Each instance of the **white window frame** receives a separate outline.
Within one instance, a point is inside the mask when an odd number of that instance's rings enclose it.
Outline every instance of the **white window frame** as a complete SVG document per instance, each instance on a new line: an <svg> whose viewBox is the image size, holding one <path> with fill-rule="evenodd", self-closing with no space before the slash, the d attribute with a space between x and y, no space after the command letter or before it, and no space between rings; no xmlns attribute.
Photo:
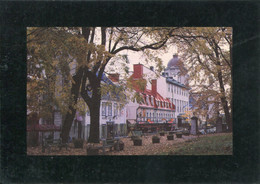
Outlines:
<svg viewBox="0 0 260 184"><path fill-rule="evenodd" d="M118 104L116 103L114 103L114 116L118 116Z"/></svg>
<svg viewBox="0 0 260 184"><path fill-rule="evenodd" d="M106 102L102 102L102 116L106 116L107 112L106 109L107 103Z"/></svg>
<svg viewBox="0 0 260 184"><path fill-rule="evenodd" d="M108 116L112 116L112 103L108 103L107 107L108 105ZM110 110L110 108L111 108L111 109Z"/></svg>

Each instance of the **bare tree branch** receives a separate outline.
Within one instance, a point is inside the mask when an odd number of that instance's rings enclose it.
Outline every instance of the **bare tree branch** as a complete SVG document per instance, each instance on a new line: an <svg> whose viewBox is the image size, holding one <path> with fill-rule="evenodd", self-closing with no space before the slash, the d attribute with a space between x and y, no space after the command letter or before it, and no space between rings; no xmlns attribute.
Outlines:
<svg viewBox="0 0 260 184"><path fill-rule="evenodd" d="M168 38L162 41L158 42L148 45L138 48L136 48L133 46L124 46L117 49L112 52L112 54L115 54L123 50L141 51L144 51L146 49L156 50L159 49L165 45L165 44L168 40ZM159 46L156 46L157 45Z"/></svg>

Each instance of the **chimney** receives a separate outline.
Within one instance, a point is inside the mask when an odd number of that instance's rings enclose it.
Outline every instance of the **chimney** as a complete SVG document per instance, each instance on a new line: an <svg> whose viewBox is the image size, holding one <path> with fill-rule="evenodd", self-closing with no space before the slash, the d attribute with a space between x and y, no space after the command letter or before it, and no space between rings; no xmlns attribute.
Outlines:
<svg viewBox="0 0 260 184"><path fill-rule="evenodd" d="M157 93L157 81L158 80L154 79L152 81L152 93L155 97Z"/></svg>
<svg viewBox="0 0 260 184"><path fill-rule="evenodd" d="M134 68L133 78L142 78L143 76L143 65L141 64L136 64L135 63Z"/></svg>
<svg viewBox="0 0 260 184"><path fill-rule="evenodd" d="M150 66L150 70L153 71L154 71L154 67L152 66Z"/></svg>
<svg viewBox="0 0 260 184"><path fill-rule="evenodd" d="M113 74L108 74L108 78L113 82L119 82L119 78L120 74L118 73L111 73Z"/></svg>

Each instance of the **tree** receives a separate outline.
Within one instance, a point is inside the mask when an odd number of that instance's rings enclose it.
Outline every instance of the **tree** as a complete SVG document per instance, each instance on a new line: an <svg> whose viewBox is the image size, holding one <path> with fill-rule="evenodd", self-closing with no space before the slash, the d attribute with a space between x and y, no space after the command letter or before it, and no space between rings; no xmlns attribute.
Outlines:
<svg viewBox="0 0 260 184"><path fill-rule="evenodd" d="M48 28L28 28L27 35L27 110L38 113L39 117L44 119L49 123L53 123L53 111L57 108L64 114L65 111L67 111L67 105L70 103L71 99L69 92L70 88L69 75L70 71L69 66L69 62L60 37L63 37L67 35L62 35L60 30L58 29L53 30Z"/></svg>
<svg viewBox="0 0 260 184"><path fill-rule="evenodd" d="M91 122L90 127L90 131L89 142L95 143L99 142L99 114L101 95L100 89L101 87L101 79L107 65L110 60L117 54L125 50L140 51L144 52L149 49L155 50L163 48L168 40L174 29L167 28L163 29L153 28L140 28L134 27L130 28L104 27L99 28L82 28L82 34L86 41L91 45L93 44L94 37L100 38L100 43L90 50L88 52L85 66L83 66L83 73L81 91L81 95L84 100L87 104L90 110ZM97 29L99 32L99 36L95 33Z"/></svg>
<svg viewBox="0 0 260 184"><path fill-rule="evenodd" d="M201 94L201 98L197 104L202 110L201 106L202 102L208 105L214 103L220 103L222 108L218 110L223 110L225 114L226 120L230 130L232 130L232 117L231 119L232 109L232 62L231 52L232 50L232 28L220 27L215 27L199 28L193 27L195 28L183 28L180 32L179 30L179 35L175 35L174 43L176 43L181 50L183 59L188 67L188 69L191 80L195 83L191 86L195 92Z"/></svg>
<svg viewBox="0 0 260 184"><path fill-rule="evenodd" d="M36 28L31 30L28 34L28 46L34 48L33 44L37 44L36 48L37 54L30 52L27 54L38 61L37 62L47 61L47 63L52 67L54 61L65 67L60 69L63 71L72 64L76 67L74 74L66 70L67 73L63 76L68 82L68 89L65 94L67 95L68 99L66 102L57 100L59 107L67 110L62 128L62 137L65 142L68 140L69 133L76 110L76 105L80 96L81 96L89 108L91 120L89 142L95 143L99 142L99 116L100 102L102 94L102 76L108 63L113 60L114 57L124 50L131 50L137 52L142 52L151 57L151 54L147 51L150 50L166 49L165 45L169 39L169 38L177 28L151 28L125 27L121 28L115 27L84 27L80 28ZM160 63L159 58L154 58L154 59ZM43 44L45 49L40 49ZM55 90L52 90L52 94L55 94ZM37 58L38 54L42 57ZM48 66L44 64L43 68ZM34 49L29 49L30 51Z"/></svg>

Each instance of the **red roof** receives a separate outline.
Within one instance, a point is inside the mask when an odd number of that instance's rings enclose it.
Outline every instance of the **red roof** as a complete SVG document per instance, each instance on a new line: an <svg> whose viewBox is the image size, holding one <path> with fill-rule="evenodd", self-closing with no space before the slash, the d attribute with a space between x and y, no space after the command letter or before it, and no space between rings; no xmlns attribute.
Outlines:
<svg viewBox="0 0 260 184"><path fill-rule="evenodd" d="M144 106L158 108L156 104L155 101L156 100L163 102L169 102L167 103L172 104L172 107L167 107L169 108L163 107L159 107L159 108L163 108L168 109L175 110L175 105L168 99L163 98L157 91L156 96L154 96L151 90L146 89L143 91L142 91L136 87L135 90L136 91L140 93L142 93L144 98L147 96L145 95L151 96L155 97L154 98L153 106L151 105L148 106L146 103L146 99L144 99L145 104L142 104L142 106ZM149 98L150 104L151 102L151 98Z"/></svg>
<svg viewBox="0 0 260 184"><path fill-rule="evenodd" d="M32 131L47 132L57 131L61 131L61 130L60 126L54 125L45 125L47 124L43 125L41 124L37 124L35 125L27 126L27 130L28 132Z"/></svg>
<svg viewBox="0 0 260 184"><path fill-rule="evenodd" d="M137 85L136 85L134 80L132 80L133 86L136 92L138 92L142 94L144 99L144 104L141 104L141 106L149 107L154 108L159 108L171 110L175 110L175 105L168 99L163 98L157 91L155 96L154 94L153 94L151 90L145 88L144 91L140 90ZM164 103L165 102L169 102L167 103L172 104L171 106L173 107L170 107L169 105L167 109L164 105L164 107L159 107L156 105L156 101L155 100L159 101ZM153 104L155 105L151 105L151 98L149 98L149 106L146 102L146 95L151 96L149 97L153 96L154 99ZM142 79L144 80L146 79L140 78L138 79Z"/></svg>

